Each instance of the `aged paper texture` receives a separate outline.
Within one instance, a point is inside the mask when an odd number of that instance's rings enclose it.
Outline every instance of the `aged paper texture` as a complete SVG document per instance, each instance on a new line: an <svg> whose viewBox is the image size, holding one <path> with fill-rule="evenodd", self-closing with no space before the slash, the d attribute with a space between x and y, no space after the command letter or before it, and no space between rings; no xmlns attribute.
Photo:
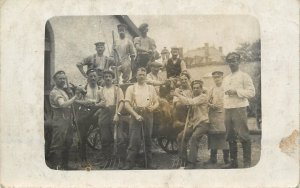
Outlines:
<svg viewBox="0 0 300 188"><path fill-rule="evenodd" d="M1 187L296 187L299 183L299 6L296 0L261 1L241 0L219 1L173 1L169 0L139 1L132 0L120 1L89 0L84 2L79 0L49 1L27 0L20 1L14 0L1 1L1 47L0 122L0 181ZM103 28L100 27L99 35L106 33L110 49L112 43L111 34L108 23L118 24L114 19L110 19L115 15L128 15L137 26L144 22L149 22L149 36L154 37L159 51L166 45L170 46L178 45L191 46L182 52L192 51L198 47L205 47L206 43L213 34L204 35L206 27L212 26L211 32L215 32L224 25L220 21L228 23L230 28L223 27L220 35L217 41L227 41L222 43L215 42L215 50L226 54L236 49L232 47L242 41L243 37L247 35L252 42L259 39L261 44L261 86L262 126L260 131L259 148L255 151L259 154L251 168L225 169L197 169L189 170L162 168L155 170L86 170L66 171L50 169L45 163L44 114L44 91L51 76L47 71L53 72L63 68L77 84L84 84L85 78L73 75L80 74L75 64L95 49L91 44L101 39L82 34L82 39L77 32L98 31L98 18L102 17ZM47 21L51 23L54 29L54 38L57 42L55 52L55 67L45 67L46 51L51 48L51 43L45 45L45 31ZM159 38L159 33L169 32L168 38ZM169 25L159 26L160 21L169 19ZM202 34L201 43L197 44L193 39ZM171 32L174 25L179 33ZM184 22L194 24L189 26L179 22ZM193 75L197 75L199 71L194 69ZM232 28L240 29L241 35ZM173 37L175 42L171 44L164 41L172 41ZM69 66L69 62L74 62L74 66ZM155 19L159 20L156 24Z"/></svg>

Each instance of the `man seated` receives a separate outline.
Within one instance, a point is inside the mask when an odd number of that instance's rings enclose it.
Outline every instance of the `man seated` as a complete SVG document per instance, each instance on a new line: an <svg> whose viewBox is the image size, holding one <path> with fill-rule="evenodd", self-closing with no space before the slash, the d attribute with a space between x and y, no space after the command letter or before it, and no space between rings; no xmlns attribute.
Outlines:
<svg viewBox="0 0 300 188"><path fill-rule="evenodd" d="M183 131L178 135L177 139L179 146L179 157L188 163L187 164L186 169L192 169L196 168L196 164L198 152L198 145L201 138L209 131L210 125L208 119L208 99L206 94L202 92L203 84L203 80L196 80L192 82L193 95L192 98L184 96L180 92L175 92L174 94L182 104L189 106L188 119L187 125ZM187 156L187 145L190 139L190 150Z"/></svg>
<svg viewBox="0 0 300 188"><path fill-rule="evenodd" d="M185 62L181 59L179 57L179 48L175 47L173 47L172 49L171 47L171 51L172 57L167 61L166 68L167 74L167 78L174 77L178 77L183 71L187 70Z"/></svg>

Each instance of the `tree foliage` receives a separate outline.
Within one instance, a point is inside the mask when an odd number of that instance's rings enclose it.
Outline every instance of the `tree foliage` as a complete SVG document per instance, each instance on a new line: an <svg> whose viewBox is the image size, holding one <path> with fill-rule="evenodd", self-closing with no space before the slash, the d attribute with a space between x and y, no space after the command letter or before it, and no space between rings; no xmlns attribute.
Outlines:
<svg viewBox="0 0 300 188"><path fill-rule="evenodd" d="M241 43L239 47L237 49L236 47L236 52L240 54L241 56L241 60L246 63L249 62L260 62L261 60L261 40L259 39L252 43Z"/></svg>

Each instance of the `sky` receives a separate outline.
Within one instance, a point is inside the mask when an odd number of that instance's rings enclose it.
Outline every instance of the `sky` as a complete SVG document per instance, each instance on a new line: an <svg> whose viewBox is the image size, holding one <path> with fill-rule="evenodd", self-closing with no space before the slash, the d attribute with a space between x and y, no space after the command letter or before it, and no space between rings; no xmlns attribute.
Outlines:
<svg viewBox="0 0 300 188"><path fill-rule="evenodd" d="M218 15L214 16L182 15L167 15L151 16L129 15L130 19L138 26L143 23L149 23L149 29L148 36L155 39L158 51L165 47L169 49L173 46L183 47L183 51L185 52L190 49L193 49L204 46L204 43L209 43L210 46L214 46L217 48L222 45L224 54L234 51L239 45L240 43L247 42L251 43L260 38L260 31L259 24L255 18L250 16L243 16L239 15L230 16Z"/></svg>

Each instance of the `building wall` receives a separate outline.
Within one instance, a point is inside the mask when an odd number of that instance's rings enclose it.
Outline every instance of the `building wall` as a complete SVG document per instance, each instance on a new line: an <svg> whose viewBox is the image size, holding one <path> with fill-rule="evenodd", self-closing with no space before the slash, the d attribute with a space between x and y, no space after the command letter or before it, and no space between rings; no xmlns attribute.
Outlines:
<svg viewBox="0 0 300 188"><path fill-rule="evenodd" d="M49 20L53 29L54 34L55 46L55 58L54 56L55 71L60 70L64 70L67 74L70 82L77 84L85 84L86 81L77 68L76 64L81 61L86 57L95 53L96 53L94 43L100 41L106 42L106 50L104 54L108 56L110 51L112 50L112 30L114 30L115 37L116 41L118 39L117 26L120 22L115 16L76 16L72 17L55 17ZM131 39L133 38L127 31L127 37Z"/></svg>

